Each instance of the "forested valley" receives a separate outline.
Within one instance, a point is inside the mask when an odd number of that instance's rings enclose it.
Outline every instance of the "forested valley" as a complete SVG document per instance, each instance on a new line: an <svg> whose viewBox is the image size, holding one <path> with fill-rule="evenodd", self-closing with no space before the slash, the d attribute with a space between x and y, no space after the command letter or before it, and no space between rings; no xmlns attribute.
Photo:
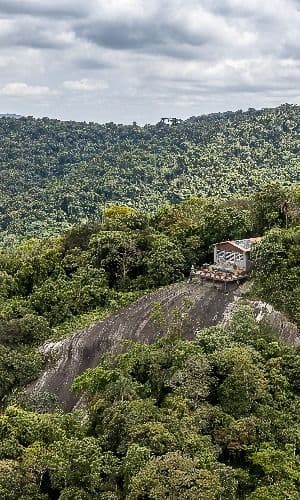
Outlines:
<svg viewBox="0 0 300 500"><path fill-rule="evenodd" d="M267 183L277 181L286 187L299 179L299 106L286 104L274 109L268 109L218 113L191 118L173 125L162 124L139 126L135 124L131 125L64 122L47 118L37 119L30 117L16 118L4 117L0 118L0 181L1 185L0 204L0 244L10 244L22 236L47 236L60 233L72 224L92 219L99 220L105 206L111 204L125 204L148 212L165 203L176 203L194 196L203 197L210 196L227 197L246 196Z"/></svg>
<svg viewBox="0 0 300 500"><path fill-rule="evenodd" d="M88 500L97 499L162 500L166 498L191 500L248 499L299 499L300 486L300 348L285 345L268 323L256 321L251 310L245 305L235 313L227 326L216 326L199 331L193 341L186 340L175 324L169 326L169 333L150 345L128 342L126 352L104 356L97 367L86 371L74 381L73 390L85 396L86 407L65 414L50 394L31 395L23 389L40 374L47 361L38 348L46 339L59 339L131 302L144 293L187 278L191 264L198 266L211 260L212 244L217 241L262 235L263 239L253 250L255 266L250 293L252 297L268 301L296 324L300 325L300 190L296 184L272 183L246 197L237 196L193 197L175 204L167 203L151 210L119 204L105 206L98 220L95 212L90 219L72 226L63 232L46 237L34 237L24 218L23 239L3 245L0 254L0 391L1 403L0 426L0 498L4 500ZM20 200L27 196L25 186L37 165L27 165L16 188ZM42 211L34 213L38 231L46 221L48 232L53 232L43 214L53 209L45 204ZM76 188L92 196L79 174ZM287 174L291 169L281 169L287 183L294 179ZM15 206L16 220L22 221L21 214ZM63 189L72 191L74 185L65 183ZM30 221L32 204L25 208ZM245 118L235 116L240 126ZM23 127L28 121L21 119L17 122ZM163 198L163 186L156 197ZM223 116L209 118L217 122ZM178 133L168 128L168 134Z"/></svg>

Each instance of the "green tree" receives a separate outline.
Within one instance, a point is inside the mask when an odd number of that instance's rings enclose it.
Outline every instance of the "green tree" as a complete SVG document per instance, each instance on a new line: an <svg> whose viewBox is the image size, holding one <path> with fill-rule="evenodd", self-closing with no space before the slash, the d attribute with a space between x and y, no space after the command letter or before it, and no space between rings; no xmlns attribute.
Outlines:
<svg viewBox="0 0 300 500"><path fill-rule="evenodd" d="M129 486L129 490L128 499L132 500L143 499L162 500L169 497L170 498L193 499L198 500L202 499L209 500L217 499L222 491L220 482L218 475L208 470L199 468L196 461L178 452L172 452L160 457L155 458L149 461L144 468L139 471L137 475L133 478Z"/></svg>
<svg viewBox="0 0 300 500"><path fill-rule="evenodd" d="M147 283L151 286L157 286L166 285L183 278L183 274L185 266L185 260L183 255L174 242L164 235L154 235L151 244L151 249L143 259L143 263L145 267L145 271Z"/></svg>

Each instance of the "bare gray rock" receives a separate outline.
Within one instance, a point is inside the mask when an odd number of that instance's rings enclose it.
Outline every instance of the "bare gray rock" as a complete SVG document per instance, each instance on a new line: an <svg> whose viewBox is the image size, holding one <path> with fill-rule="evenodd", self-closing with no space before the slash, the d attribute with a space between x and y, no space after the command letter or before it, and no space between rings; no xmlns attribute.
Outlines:
<svg viewBox="0 0 300 500"><path fill-rule="evenodd" d="M179 283L165 287L144 296L129 306L125 307L102 321L97 322L65 339L56 342L52 341L46 342L40 350L55 360L46 369L37 381L29 387L29 391L34 394L46 392L55 395L61 407L66 411L72 410L78 403L79 397L70 390L74 378L87 369L97 366L102 355L106 352L118 353L125 349L121 341L127 339L148 343L153 342L163 333L161 329L153 320L152 315L153 307L156 303L160 303L165 312L166 317L171 319L170 315L174 308L183 307L187 300L191 303L187 317L182 323L184 335L190 339L194 337L195 332L203 328L221 323L226 325L248 287L247 283L226 293L222 289L216 288L210 283L202 284L196 280L191 283ZM258 321L265 319L273 325L283 340L291 345L300 345L300 336L296 326L291 323L280 313L271 306L263 302L246 302L253 307Z"/></svg>
<svg viewBox="0 0 300 500"><path fill-rule="evenodd" d="M265 320L277 331L282 341L289 345L296 346L300 345L300 334L299 330L296 325L290 322L285 315L278 311L274 309L272 305L262 301L251 301L250 304L254 311L256 315L256 320L259 322Z"/></svg>
<svg viewBox="0 0 300 500"><path fill-rule="evenodd" d="M239 292L232 290L225 294L222 290L215 288L209 282L203 285L197 280L191 283L179 283L165 287L142 297L130 306L125 307L109 317L73 334L69 337L57 342L49 341L42 346L41 351L55 359L46 369L37 381L29 387L29 392L34 393L48 392L55 395L64 410L69 411L78 403L78 397L70 389L73 380L86 369L97 366L102 354L106 352L121 352L123 348L121 341L127 339L150 343L156 340L161 334L161 330L152 318L152 311L155 303L160 303L168 316L175 307L183 307L187 300L191 302L187 320L183 322L184 335L188 338L193 338L195 332L204 327L218 324L222 319L225 310Z"/></svg>

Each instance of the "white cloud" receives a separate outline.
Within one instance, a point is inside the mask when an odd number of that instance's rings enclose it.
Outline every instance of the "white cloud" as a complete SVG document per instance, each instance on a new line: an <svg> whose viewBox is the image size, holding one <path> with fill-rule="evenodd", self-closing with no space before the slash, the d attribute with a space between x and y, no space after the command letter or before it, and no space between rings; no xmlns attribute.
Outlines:
<svg viewBox="0 0 300 500"><path fill-rule="evenodd" d="M17 112L65 118L101 121L154 121L167 113L187 116L209 111L276 105L289 100L292 95L294 102L300 99L300 17L299 0L221 0L90 0L0 0L0 68L4 68L0 74L0 108L15 108L15 96L40 96L40 99L19 99ZM45 87L37 85L42 81Z"/></svg>
<svg viewBox="0 0 300 500"><path fill-rule="evenodd" d="M44 96L52 94L52 92L48 86L29 85L25 83L19 82L13 82L7 84L0 89L0 95L12 97L33 97Z"/></svg>
<svg viewBox="0 0 300 500"><path fill-rule="evenodd" d="M80 80L67 80L63 82L63 87L68 90L76 91L89 92L106 89L108 86L106 82L104 81L90 80L86 78L84 78Z"/></svg>
<svg viewBox="0 0 300 500"><path fill-rule="evenodd" d="M11 0L1 0L0 7L0 13L7 15L12 15L18 16L27 15L27 16L51 18L55 19L64 17L68 18L79 17L85 14L87 7L86 3L81 0ZM88 4L89 0L86 0Z"/></svg>
<svg viewBox="0 0 300 500"><path fill-rule="evenodd" d="M1 69L6 68L9 70L11 65L17 63L17 59L16 57L12 55L8 56L4 55L1 55L0 58L0 67Z"/></svg>

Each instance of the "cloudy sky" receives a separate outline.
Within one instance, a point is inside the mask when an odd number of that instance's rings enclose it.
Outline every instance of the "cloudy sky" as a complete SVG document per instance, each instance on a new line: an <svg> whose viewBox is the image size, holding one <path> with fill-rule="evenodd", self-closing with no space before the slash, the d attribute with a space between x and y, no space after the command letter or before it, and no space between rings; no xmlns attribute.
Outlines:
<svg viewBox="0 0 300 500"><path fill-rule="evenodd" d="M161 116L187 117L209 112L274 106L285 102L300 103L300 0L0 0L0 113L9 113L101 122L114 121L128 123L136 120L139 124L157 122Z"/></svg>

